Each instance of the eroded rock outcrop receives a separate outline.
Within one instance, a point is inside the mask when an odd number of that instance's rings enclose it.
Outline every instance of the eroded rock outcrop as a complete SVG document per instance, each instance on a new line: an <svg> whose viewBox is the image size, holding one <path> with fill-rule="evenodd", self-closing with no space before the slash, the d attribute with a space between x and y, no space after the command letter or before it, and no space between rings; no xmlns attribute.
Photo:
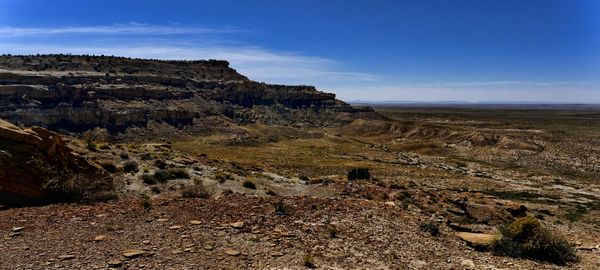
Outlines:
<svg viewBox="0 0 600 270"><path fill-rule="evenodd" d="M0 120L0 204L15 205L25 205L40 204L57 201L94 200L110 195L113 188L112 179L102 168L88 161L68 147L58 134L43 128L35 127L27 129L20 128L6 121Z"/></svg>
<svg viewBox="0 0 600 270"><path fill-rule="evenodd" d="M190 124L196 119L212 115L222 115L244 122L261 120L260 110L252 110L256 106L282 105L291 110L309 111L323 114L332 119L350 121L373 113L370 107L353 107L336 99L334 94L321 92L311 86L293 86L266 84L252 81L232 69L227 61L167 61L132 59L119 57L50 55L39 56L0 56L0 118L25 125L37 125L57 129L80 131L95 127L107 128L112 131L119 131L135 125L142 126L152 120L159 120L173 125ZM241 112L240 107L251 109L235 115L231 111ZM330 117L332 112L340 115ZM301 121L292 118L291 122Z"/></svg>

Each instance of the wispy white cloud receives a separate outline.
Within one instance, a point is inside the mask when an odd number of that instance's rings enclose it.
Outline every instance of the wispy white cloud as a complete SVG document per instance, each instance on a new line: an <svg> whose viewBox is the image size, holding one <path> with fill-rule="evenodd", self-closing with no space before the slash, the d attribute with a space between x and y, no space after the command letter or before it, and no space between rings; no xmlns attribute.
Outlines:
<svg viewBox="0 0 600 270"><path fill-rule="evenodd" d="M74 26L47 28L39 27L14 27L8 26L0 27L0 36L9 37L29 36L52 35L81 34L95 34L118 35L171 35L194 34L221 34L234 33L251 32L250 30L246 30L228 27L228 28L187 27L175 25L151 25L136 23L129 23L127 24L101 25L95 26Z"/></svg>
<svg viewBox="0 0 600 270"><path fill-rule="evenodd" d="M585 85L591 82L578 81L580 82L554 81L473 81L471 82L450 82L428 83L401 84L398 86L413 87L425 87L442 88L465 87L474 87L497 86L558 86L562 86Z"/></svg>
<svg viewBox="0 0 600 270"><path fill-rule="evenodd" d="M332 82L337 81L374 81L378 78L374 74L365 73L340 71L337 67L338 63L331 59L301 55L297 53L285 52L277 52L260 47L231 45L225 46L203 45L192 46L158 45L153 46L134 44L126 47L121 45L107 46L77 46L42 44L2 43L0 47L0 52L15 54L43 54L58 53L112 55L140 58L155 59L185 60L204 59L220 59L229 61L233 67L243 74L254 80L276 83L297 84L316 84L326 81Z"/></svg>

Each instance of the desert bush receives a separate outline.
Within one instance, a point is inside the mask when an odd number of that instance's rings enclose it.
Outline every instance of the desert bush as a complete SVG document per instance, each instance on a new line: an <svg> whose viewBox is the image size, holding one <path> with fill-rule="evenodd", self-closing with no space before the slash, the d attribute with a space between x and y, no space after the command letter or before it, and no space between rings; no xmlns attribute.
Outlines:
<svg viewBox="0 0 600 270"><path fill-rule="evenodd" d="M314 258L312 256L308 255L306 255L303 260L303 265L308 268L312 269L317 268L316 263L315 265Z"/></svg>
<svg viewBox="0 0 600 270"><path fill-rule="evenodd" d="M171 176L171 179L189 179L190 177L190 176L186 170L182 168L172 168L174 169L169 169L168 171Z"/></svg>
<svg viewBox="0 0 600 270"><path fill-rule="evenodd" d="M492 244L492 251L497 255L526 258L550 262L559 265L564 265L570 262L574 262L578 260L573 245L567 241L564 237L542 226L539 220L532 217L521 217L506 226L502 226L500 230L502 237Z"/></svg>
<svg viewBox="0 0 600 270"><path fill-rule="evenodd" d="M152 154L148 153L144 153L140 155L141 160L152 160L153 158Z"/></svg>
<svg viewBox="0 0 600 270"><path fill-rule="evenodd" d="M159 168L160 169L165 169L167 167L167 163L163 160L156 160L154 163L155 167Z"/></svg>
<svg viewBox="0 0 600 270"><path fill-rule="evenodd" d="M256 185L253 182L249 181L244 181L243 183L243 187L250 189L256 189Z"/></svg>
<svg viewBox="0 0 600 270"><path fill-rule="evenodd" d="M170 172L169 171L164 169L159 169L161 170L157 170L154 174L154 178L159 182L165 182L168 180L173 179Z"/></svg>
<svg viewBox="0 0 600 270"><path fill-rule="evenodd" d="M138 169L138 165L135 161L131 160L130 161L126 161L123 165L123 170L126 172L136 172L140 169Z"/></svg>
<svg viewBox="0 0 600 270"><path fill-rule="evenodd" d="M195 181L195 185L189 186L184 187L182 190L182 196L186 198L209 198L213 195L213 191L206 187L203 183Z"/></svg>
<svg viewBox="0 0 600 270"><path fill-rule="evenodd" d="M176 179L182 179L180 178L189 179L190 176L185 169L177 168L168 169L167 170L163 169L155 171L154 174L143 174L141 177L144 183L148 184L153 185L159 182L163 183L169 180Z"/></svg>
<svg viewBox="0 0 600 270"><path fill-rule="evenodd" d="M97 145L94 141L90 140L86 141L86 146L88 150L92 151L96 151L97 149Z"/></svg>
<svg viewBox="0 0 600 270"><path fill-rule="evenodd" d="M150 174L143 174L141 177L142 181L146 184L150 185L154 185L158 183L158 181L155 177L154 175Z"/></svg>
<svg viewBox="0 0 600 270"><path fill-rule="evenodd" d="M424 222L426 223L422 223L420 226L421 231L429 233L432 236L436 236L440 234L439 228L436 224L429 222Z"/></svg>
<svg viewBox="0 0 600 270"><path fill-rule="evenodd" d="M274 203L275 213L276 215L285 216L289 214L289 206L282 201L280 201L275 204Z"/></svg>
<svg viewBox="0 0 600 270"><path fill-rule="evenodd" d="M147 196L141 196L140 201L140 203L145 210L150 210L148 209L152 208L152 204L150 198Z"/></svg>
<svg viewBox="0 0 600 270"><path fill-rule="evenodd" d="M301 175L300 177L299 175L299 179L303 181L310 181L310 178L309 177L305 175Z"/></svg>
<svg viewBox="0 0 600 270"><path fill-rule="evenodd" d="M349 180L366 179L370 179L371 177L368 168L353 168L348 172L347 179Z"/></svg>
<svg viewBox="0 0 600 270"><path fill-rule="evenodd" d="M277 196L279 195L275 192L271 190L267 190L266 193L266 195L273 196Z"/></svg>

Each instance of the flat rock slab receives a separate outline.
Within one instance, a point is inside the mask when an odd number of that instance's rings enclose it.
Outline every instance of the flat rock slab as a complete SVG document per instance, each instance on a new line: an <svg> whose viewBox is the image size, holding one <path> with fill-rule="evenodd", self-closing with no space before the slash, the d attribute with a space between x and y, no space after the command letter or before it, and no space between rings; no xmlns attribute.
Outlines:
<svg viewBox="0 0 600 270"><path fill-rule="evenodd" d="M233 249L227 249L223 252L226 254L232 256L238 256L242 253L241 252Z"/></svg>
<svg viewBox="0 0 600 270"><path fill-rule="evenodd" d="M127 250L122 253L122 255L126 258L135 258L143 255L147 253L146 252L145 250L137 249L130 249L132 250Z"/></svg>
<svg viewBox="0 0 600 270"><path fill-rule="evenodd" d="M461 232L456 233L456 234L460 239L464 241L471 246L478 247L482 247L486 248L490 246L494 241L500 238L500 236L498 235L479 233Z"/></svg>

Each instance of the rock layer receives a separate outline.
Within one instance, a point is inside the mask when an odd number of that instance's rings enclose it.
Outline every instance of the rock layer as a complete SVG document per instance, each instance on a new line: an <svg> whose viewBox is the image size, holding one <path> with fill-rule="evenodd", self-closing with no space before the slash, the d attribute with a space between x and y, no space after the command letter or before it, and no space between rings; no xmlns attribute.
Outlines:
<svg viewBox="0 0 600 270"><path fill-rule="evenodd" d="M0 56L0 117L24 125L37 125L58 129L82 131L96 126L118 131L134 125L144 125L151 120L158 120L175 125L190 124L197 118L218 114L233 118L235 113L227 115L232 111L259 106L282 105L291 110L305 110L341 113L343 119L354 119L347 114L358 115L373 113L370 108L356 108L336 99L334 94L321 92L311 86L291 86L267 84L252 81L232 69L227 61L171 61L147 60L113 57L47 55L43 56ZM255 115L240 120L261 119Z"/></svg>

